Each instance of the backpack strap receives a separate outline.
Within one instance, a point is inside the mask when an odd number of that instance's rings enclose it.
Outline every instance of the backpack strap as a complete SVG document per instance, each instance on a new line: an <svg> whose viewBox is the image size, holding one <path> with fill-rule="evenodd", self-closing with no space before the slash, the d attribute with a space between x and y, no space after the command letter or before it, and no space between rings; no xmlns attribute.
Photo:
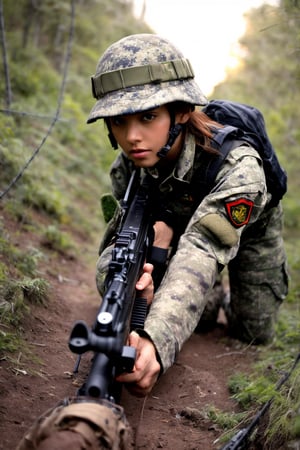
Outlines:
<svg viewBox="0 0 300 450"><path fill-rule="evenodd" d="M224 125L230 124L239 129L244 133L243 140L249 143L261 156L266 177L267 188L272 197L268 204L269 208L276 206L287 191L287 173L281 166L267 132L263 115L258 109L252 106L227 100L212 100L202 109L210 118Z"/></svg>
<svg viewBox="0 0 300 450"><path fill-rule="evenodd" d="M243 138L243 131L235 127L229 125L219 129L216 129L212 140L212 145L218 152L218 154L214 154L204 151L201 147L197 146L194 164L195 164L195 171L191 183L191 194L195 199L198 206L205 196L209 194L215 184L215 179L229 152L233 149L246 142Z"/></svg>

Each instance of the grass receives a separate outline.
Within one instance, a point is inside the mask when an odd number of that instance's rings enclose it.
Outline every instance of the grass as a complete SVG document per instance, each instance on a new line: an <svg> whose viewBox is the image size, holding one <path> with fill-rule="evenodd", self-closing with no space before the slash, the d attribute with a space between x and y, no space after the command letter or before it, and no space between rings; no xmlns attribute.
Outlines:
<svg viewBox="0 0 300 450"><path fill-rule="evenodd" d="M264 449L268 449L279 448L279 442L286 442L295 439L300 439L299 415L300 411L300 365L296 366L289 378L281 388L277 389L278 384L282 377L291 370L300 349L299 345L293 340L293 346L281 342L279 346L275 344L274 346L267 349L260 350L259 362L251 367L251 374L235 374L229 381L229 390L241 409L245 414L245 418L232 431L232 433L223 436L229 438L235 434L236 429L240 429L251 422L259 410L272 398L268 414L265 414L266 418L263 424L263 429ZM220 424L223 419L224 413L219 412L215 418L215 422ZM233 413L232 420L236 420L237 415ZM227 431L227 426L222 428Z"/></svg>
<svg viewBox="0 0 300 450"><path fill-rule="evenodd" d="M58 229L56 225L48 225L44 231L42 239L42 243L44 246L62 254L71 252L75 252L75 247L73 243L69 234L62 232Z"/></svg>
<svg viewBox="0 0 300 450"><path fill-rule="evenodd" d="M22 323L24 316L30 312L30 305L35 304L46 305L48 300L48 295L49 285L46 279L38 277L38 267L40 262L44 257L43 252L33 247L23 250L13 243L10 235L4 229L2 224L0 243L0 326L0 354L15 351L19 346L21 341L20 332L20 324Z"/></svg>
<svg viewBox="0 0 300 450"><path fill-rule="evenodd" d="M224 431L218 442L227 442L241 429L249 425L257 413L268 401L272 399L269 410L259 422L261 428L257 428L252 437L254 447L262 442L264 450L281 448L279 446L291 441L291 448L299 449L300 431L300 364L296 358L299 357L300 347L300 281L299 277L300 257L300 240L297 235L292 239L286 238L286 246L289 264L290 276L290 288L288 296L282 306L276 327L276 336L272 344L257 349L258 360L247 374L243 373L235 373L228 381L228 387L230 394L240 408L241 412L231 414L211 408L210 419ZM289 377L279 389L278 385L281 381L291 370L297 360L297 363ZM296 447L292 446L294 441Z"/></svg>

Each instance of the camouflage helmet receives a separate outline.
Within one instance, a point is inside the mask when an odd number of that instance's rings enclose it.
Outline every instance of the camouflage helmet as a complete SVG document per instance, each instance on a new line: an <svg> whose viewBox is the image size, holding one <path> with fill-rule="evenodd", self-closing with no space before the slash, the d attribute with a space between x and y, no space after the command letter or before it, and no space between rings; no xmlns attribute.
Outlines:
<svg viewBox="0 0 300 450"><path fill-rule="evenodd" d="M166 39L154 34L135 34L124 38L114 43L107 49L98 62L95 75L91 78L93 94L97 101L90 113L87 122L90 123L102 118L145 111L175 101L182 101L194 105L207 105L207 100L194 80L193 70L189 62L176 47Z"/></svg>

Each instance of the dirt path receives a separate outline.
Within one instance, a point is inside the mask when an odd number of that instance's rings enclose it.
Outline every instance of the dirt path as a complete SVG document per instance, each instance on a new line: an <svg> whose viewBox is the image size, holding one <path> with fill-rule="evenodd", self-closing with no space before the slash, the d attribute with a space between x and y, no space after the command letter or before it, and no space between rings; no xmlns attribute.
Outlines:
<svg viewBox="0 0 300 450"><path fill-rule="evenodd" d="M69 260L62 257L49 258L43 276L48 278L52 285L48 307L34 306L22 326L24 337L28 346L38 358L33 364L26 359L26 351L22 349L13 357L3 358L0 368L0 450L13 450L24 433L37 417L65 397L76 395L76 380L71 376L76 358L69 350L67 343L74 321L80 319L93 323L99 300L95 287L93 267L86 266L78 259ZM136 449L209 450L219 448L220 444L213 443L223 432L201 413L205 405L212 405L225 411L233 411L236 407L235 403L230 399L227 387L227 377L238 371L246 370L255 357L255 350L241 346L238 342L226 338L224 328L220 327L212 332L204 335L193 335L184 347L177 362L162 378L149 397L142 399L133 397L124 390L122 401L128 419L135 432Z"/></svg>

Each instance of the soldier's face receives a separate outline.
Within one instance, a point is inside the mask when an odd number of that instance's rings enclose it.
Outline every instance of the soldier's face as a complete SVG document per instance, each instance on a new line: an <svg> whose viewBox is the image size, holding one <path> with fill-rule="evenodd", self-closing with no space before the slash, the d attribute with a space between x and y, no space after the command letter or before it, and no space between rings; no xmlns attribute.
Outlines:
<svg viewBox="0 0 300 450"><path fill-rule="evenodd" d="M170 115L166 106L161 106L154 109L138 113L128 115L116 116L109 119L112 132L118 143L130 160L132 160L136 166L145 168L154 166L161 159L156 155L159 151L166 143L168 139L168 134L170 127ZM174 160L180 151L181 145L181 135L175 142L166 158Z"/></svg>

